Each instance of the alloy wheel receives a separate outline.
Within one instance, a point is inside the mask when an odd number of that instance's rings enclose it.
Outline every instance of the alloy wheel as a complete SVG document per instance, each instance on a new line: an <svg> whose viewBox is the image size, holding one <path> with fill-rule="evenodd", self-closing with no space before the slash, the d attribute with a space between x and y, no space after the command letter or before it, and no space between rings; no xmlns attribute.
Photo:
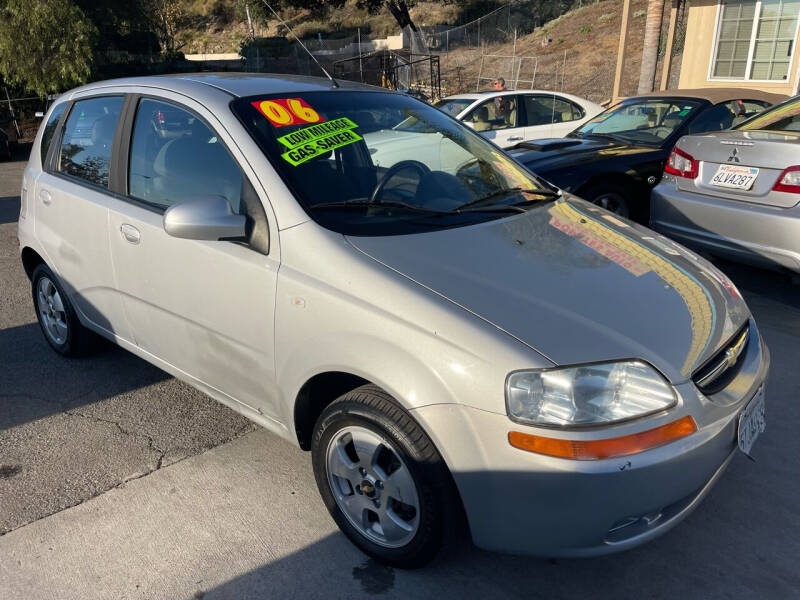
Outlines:
<svg viewBox="0 0 800 600"><path fill-rule="evenodd" d="M37 301L39 313L44 330L53 343L60 346L64 344L68 335L68 328L66 311L58 290L50 278L44 276L39 279L37 287Z"/></svg>
<svg viewBox="0 0 800 600"><path fill-rule="evenodd" d="M395 548L406 545L414 538L419 526L419 497L415 483L407 466L388 440L369 429L357 426L349 426L341 429L330 440L326 454L327 477L329 485L338 506L349 521L364 537L384 547Z"/></svg>

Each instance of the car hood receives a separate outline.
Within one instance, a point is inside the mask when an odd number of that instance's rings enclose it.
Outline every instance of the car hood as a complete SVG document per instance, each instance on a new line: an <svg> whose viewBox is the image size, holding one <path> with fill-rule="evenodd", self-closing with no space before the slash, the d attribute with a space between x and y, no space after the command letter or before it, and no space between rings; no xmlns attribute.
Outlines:
<svg viewBox="0 0 800 600"><path fill-rule="evenodd" d="M638 357L657 367L672 383L682 382L740 328L750 313L735 287L721 272L699 257L663 236L617 217L593 205L571 196L566 199L545 203L524 214L467 227L404 236L348 237L349 242L366 255L428 288L487 321L561 365Z"/></svg>
<svg viewBox="0 0 800 600"><path fill-rule="evenodd" d="M658 153L662 149L651 146L628 144L609 139L599 138L573 138L567 137L542 139L524 143L509 151L512 156L535 171L537 165L552 164L557 163L561 166L572 163L585 163L587 159L593 162L616 157L653 153Z"/></svg>

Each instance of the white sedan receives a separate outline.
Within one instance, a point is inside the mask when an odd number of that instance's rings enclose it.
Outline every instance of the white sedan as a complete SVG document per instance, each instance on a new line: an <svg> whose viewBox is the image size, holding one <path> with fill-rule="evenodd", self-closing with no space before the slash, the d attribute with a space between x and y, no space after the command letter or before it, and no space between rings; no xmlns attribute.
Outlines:
<svg viewBox="0 0 800 600"><path fill-rule="evenodd" d="M601 106L583 98L569 94L540 90L505 90L454 95L442 99L434 105L444 112L462 121L486 138L503 148L509 147L523 141L564 136L604 110Z"/></svg>

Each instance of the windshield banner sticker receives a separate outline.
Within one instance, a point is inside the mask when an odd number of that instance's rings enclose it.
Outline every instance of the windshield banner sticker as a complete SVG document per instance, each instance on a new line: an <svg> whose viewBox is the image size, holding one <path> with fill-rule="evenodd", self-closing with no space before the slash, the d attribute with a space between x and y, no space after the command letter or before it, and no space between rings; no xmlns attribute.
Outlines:
<svg viewBox="0 0 800 600"><path fill-rule="evenodd" d="M309 143L313 142L317 139L342 131L356 128L357 124L345 117L343 117L317 125L297 130L291 133L278 138L279 142L291 150Z"/></svg>
<svg viewBox="0 0 800 600"><path fill-rule="evenodd" d="M323 155L333 150L362 140L363 138L350 129L342 129L337 132L312 135L306 143L301 143L281 155L285 160L294 166L297 166L318 156ZM307 128L294 133L303 132L314 128Z"/></svg>
<svg viewBox="0 0 800 600"><path fill-rule="evenodd" d="M301 98L284 98L259 101L255 101L251 103L255 108L271 122L273 126L279 127L312 123L320 123L326 120L320 115L307 103Z"/></svg>

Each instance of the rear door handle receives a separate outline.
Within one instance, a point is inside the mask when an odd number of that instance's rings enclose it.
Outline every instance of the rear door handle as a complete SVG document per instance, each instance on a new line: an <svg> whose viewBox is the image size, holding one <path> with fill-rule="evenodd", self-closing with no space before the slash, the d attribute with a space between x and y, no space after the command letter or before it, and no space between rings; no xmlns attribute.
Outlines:
<svg viewBox="0 0 800 600"><path fill-rule="evenodd" d="M123 237L129 242L137 245L140 241L140 233L138 229L132 225L125 223L120 226L120 230Z"/></svg>
<svg viewBox="0 0 800 600"><path fill-rule="evenodd" d="M45 189L41 189L39 195L40 199L42 200L43 204L48 205L50 205L52 201L52 197L49 191Z"/></svg>
<svg viewBox="0 0 800 600"><path fill-rule="evenodd" d="M523 136L512 136L507 139L510 141L519 141L523 140Z"/></svg>

